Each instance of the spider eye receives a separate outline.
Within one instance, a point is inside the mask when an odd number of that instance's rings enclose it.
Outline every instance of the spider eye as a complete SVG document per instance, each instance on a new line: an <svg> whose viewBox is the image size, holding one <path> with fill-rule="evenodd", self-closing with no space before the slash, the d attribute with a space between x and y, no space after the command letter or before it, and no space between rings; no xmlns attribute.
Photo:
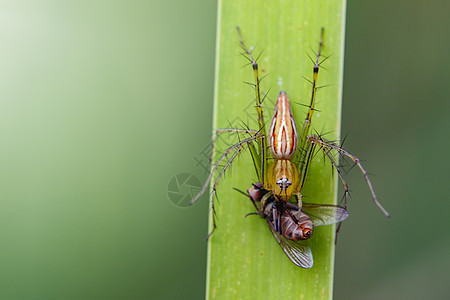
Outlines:
<svg viewBox="0 0 450 300"><path fill-rule="evenodd" d="M275 183L283 190L287 189L292 183L288 178L281 178Z"/></svg>

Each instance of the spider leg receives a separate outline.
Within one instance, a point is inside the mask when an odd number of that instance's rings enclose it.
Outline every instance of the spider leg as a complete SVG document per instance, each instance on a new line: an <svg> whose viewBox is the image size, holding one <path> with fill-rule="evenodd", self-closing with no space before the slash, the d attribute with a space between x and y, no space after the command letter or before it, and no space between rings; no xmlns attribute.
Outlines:
<svg viewBox="0 0 450 300"><path fill-rule="evenodd" d="M226 149L219 158L213 167L207 179L199 193L190 201L190 205L192 205L206 192L213 177L223 161L226 161L224 166L220 170L217 176L214 180L211 195L212 193L211 204L211 208L213 215L212 217L213 221L213 230L208 234L208 240L216 228L216 222L215 199L217 187L221 179L227 170L231 165L233 161L242 151L245 147L251 145L252 142L256 142L261 138L261 134L257 133L256 134L242 140ZM228 159L228 156L231 152L231 155Z"/></svg>
<svg viewBox="0 0 450 300"><path fill-rule="evenodd" d="M225 133L247 134L251 135L249 136L255 135L259 135L258 131L256 130L250 129L228 128L220 128L215 131L215 134L211 144L212 144L212 146L209 155L209 160L210 164L212 163L214 154L214 149L219 136ZM217 161L215 165L213 168L212 172L210 172L209 176L203 188L209 183L214 172L215 171L216 171L218 167L218 163ZM202 191L198 194L190 201L191 205L195 203L198 199L198 198L206 191L202 189ZM235 146L236 144L229 148L223 153L225 153Z"/></svg>
<svg viewBox="0 0 450 300"><path fill-rule="evenodd" d="M308 143L305 150L303 150L304 152L303 160L299 162L298 167L299 174L300 178L299 191L301 191L306 181L306 177L313 157L314 156L315 144L313 143Z"/></svg>
<svg viewBox="0 0 450 300"><path fill-rule="evenodd" d="M295 194L295 196L296 200L297 198L297 205L298 209L301 209L302 207L302 196L300 192L300 191Z"/></svg>
<svg viewBox="0 0 450 300"><path fill-rule="evenodd" d="M260 135L259 131L247 128L248 129L226 128L221 128L216 130L215 137L212 144L213 146L210 153L210 164L213 159L214 150L214 146L220 134L227 133L245 134L252 135L257 135L264 139L264 136ZM252 142L248 144L252 158L257 176L258 176L258 181L261 182L263 178L261 170L261 155L253 144ZM262 149L261 144L256 141L260 146L259 148Z"/></svg>
<svg viewBox="0 0 450 300"><path fill-rule="evenodd" d="M207 179L199 193L189 202L192 206L208 188L211 181L215 173L219 168L222 161L226 160L224 167L220 171L216 178L212 187L212 194L215 195L218 184L225 172L245 146L247 146L251 154L255 169L258 176L258 180L264 185L267 166L267 160L266 156L267 142L265 138L265 128L260 89L260 83L258 65L252 54L245 45L239 28L238 26L237 29L241 46L246 54L246 58L251 62L255 79L256 107L258 119L259 130L241 129L236 129L232 128L226 129L218 129L216 132L216 137L213 143L213 147L216 140L219 135L225 132L243 134L251 134L251 136L227 148L219 158L213 167ZM211 200L211 207L213 211L213 232L216 228L215 217L214 196ZM253 143L254 141L258 144L259 152ZM211 163L214 151L211 151L210 158ZM232 153L231 157L227 159L227 156ZM208 237L213 233L211 232Z"/></svg>
<svg viewBox="0 0 450 300"><path fill-rule="evenodd" d="M313 144L319 146L326 155L330 160L335 168L338 172L340 178L343 183L347 195L348 193L348 187L343 177L342 173L339 169L339 167L330 154L328 150L334 150L338 152L341 156L345 156L351 159L358 167L362 173L364 177L372 195L373 200L383 213L389 218L390 214L386 210L379 202L374 190L372 184L366 171L358 158L346 150L338 146L331 142L325 140L317 135L309 135L307 138L308 141Z"/></svg>
<svg viewBox="0 0 450 300"><path fill-rule="evenodd" d="M225 160L229 154L233 152L232 156L229 158L217 177L214 183L213 192L217 186L218 182L226 170L231 164L234 159L241 151L245 146L245 145L254 141L261 137L259 133L248 138L242 140L226 149L219 158L213 167L208 177L201 190L190 202L192 206L204 193L208 188L211 181L215 173L219 167L221 162Z"/></svg>
<svg viewBox="0 0 450 300"><path fill-rule="evenodd" d="M298 164L300 162L305 160L307 153L308 152L304 152L308 143L307 138L310 129L312 116L315 110L315 103L316 93L318 88L317 83L318 74L320 65L326 58L320 62L321 51L322 52L324 32L324 28L321 28L321 35L319 44L319 48L316 56L316 60L314 61L313 74L313 78L310 82L312 85L312 89L311 98L307 114L303 124L302 130L300 131L299 140L299 145L297 154L294 158L294 163Z"/></svg>
<svg viewBox="0 0 450 300"><path fill-rule="evenodd" d="M306 143L307 143L306 138L309 132L311 124L311 120L314 112L315 100L317 89L317 80L320 62L319 62L323 44L324 29L322 27L321 32L321 38L319 44L319 48L313 70L312 90L311 99L309 107L303 126L300 136L300 140L302 143L299 147L303 149Z"/></svg>
<svg viewBox="0 0 450 300"><path fill-rule="evenodd" d="M228 132L229 133L243 133L253 135L259 134L259 132L257 130L249 129L228 128L220 128L216 130L216 136L218 136L220 134ZM217 140L217 137L216 138Z"/></svg>
<svg viewBox="0 0 450 300"><path fill-rule="evenodd" d="M209 152L209 163L212 164L214 153L215 146L219 136L225 133L245 134L253 135L258 134L258 131L250 129L229 128L220 128L215 131L215 133L211 143L211 149Z"/></svg>
<svg viewBox="0 0 450 300"><path fill-rule="evenodd" d="M257 61L253 58L252 53L246 46L243 40L241 32L239 27L237 27L237 31L239 36L240 45L245 52L244 56L248 59L252 66L255 80L255 85L254 85L256 96L256 108L258 116L259 133L266 136L265 125L263 113L261 96L260 89L260 83L258 66ZM265 173L267 169L267 159L266 155L267 143L266 139L263 139L261 146L260 144L260 149L259 154L260 152L261 173L263 175L260 181L264 186L265 182Z"/></svg>
<svg viewBox="0 0 450 300"><path fill-rule="evenodd" d="M212 199L211 203L212 217L213 227L210 233L208 234L207 239L208 241L210 237L211 237L213 233L216 229L217 228L216 223L216 213L214 205L214 201ZM214 190L212 197L214 197L216 196L215 192Z"/></svg>
<svg viewBox="0 0 450 300"><path fill-rule="evenodd" d="M337 172L344 189L344 193L343 197L344 203L344 208L347 209L347 197L350 195L348 185L346 181L342 171L339 165L336 161L331 153L329 148L323 147L319 145L320 147L319 151L322 151L329 160L332 166ZM299 167L300 171L300 190L303 188L311 161L315 153L315 148L318 144L313 141L309 140L304 161L301 162L301 166ZM337 241L338 234L342 225L341 221L336 228L335 237L335 244ZM321 139L323 139L319 136L315 136Z"/></svg>

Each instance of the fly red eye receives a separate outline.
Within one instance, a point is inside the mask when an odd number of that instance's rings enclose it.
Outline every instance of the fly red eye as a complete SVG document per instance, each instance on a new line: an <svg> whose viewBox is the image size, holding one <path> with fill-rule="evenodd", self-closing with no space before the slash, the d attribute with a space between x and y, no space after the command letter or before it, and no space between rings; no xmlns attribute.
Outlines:
<svg viewBox="0 0 450 300"><path fill-rule="evenodd" d="M303 234L304 238L309 238L312 234L312 230L308 228L303 230Z"/></svg>

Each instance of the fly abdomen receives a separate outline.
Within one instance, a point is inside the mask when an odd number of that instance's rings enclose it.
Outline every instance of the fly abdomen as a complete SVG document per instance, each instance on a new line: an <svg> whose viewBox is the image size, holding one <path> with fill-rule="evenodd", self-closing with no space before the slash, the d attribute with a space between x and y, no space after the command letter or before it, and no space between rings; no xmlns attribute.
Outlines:
<svg viewBox="0 0 450 300"><path fill-rule="evenodd" d="M291 215L286 211L284 211L281 217L281 222L282 234L287 238L293 240L305 240L311 237L313 230L313 223L309 217L309 216L304 213L300 210L296 211L290 209Z"/></svg>

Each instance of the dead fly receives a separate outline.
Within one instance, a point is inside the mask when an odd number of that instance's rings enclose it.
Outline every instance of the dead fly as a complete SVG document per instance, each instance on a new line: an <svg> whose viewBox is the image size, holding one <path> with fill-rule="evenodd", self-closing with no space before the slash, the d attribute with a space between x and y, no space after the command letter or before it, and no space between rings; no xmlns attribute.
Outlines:
<svg viewBox="0 0 450 300"><path fill-rule="evenodd" d="M215 175L212 191L214 195L220 180L233 161L244 149L249 149L258 178L258 190L248 190L257 194L250 196L260 215L266 219L275 238L292 261L301 267L310 267L312 263L312 255L305 255L311 258L297 259L293 258L295 249L294 242L297 234L307 239L312 233L312 225L326 225L340 222L347 217L346 206L349 191L339 163L340 157L346 157L352 160L363 174L371 192L373 200L388 218L390 216L378 201L367 173L361 164L359 159L335 143L327 140L317 134L310 134L311 121L315 108L315 100L317 89L317 78L320 65L327 57L320 61L323 42L323 36L324 30L322 28L318 52L314 62L311 98L307 113L300 131L297 131L297 127L286 92L281 91L277 99L274 114L269 129L269 135L266 134L266 124L263 116L262 101L258 65L243 41L239 28L237 28L240 44L244 52L243 54L252 66L255 80L254 87L256 94L256 107L258 119L258 130L246 128L225 128L216 130L217 136L226 132L246 136L232 146L228 147L216 161L208 178L199 194L192 199L191 203L195 202L208 188L210 182ZM310 165L313 157L318 151L322 152L336 170L344 188L344 207L320 205L303 204L301 191L304 186ZM330 211L328 221L317 221L327 216L325 211L328 207ZM301 253L310 253L309 247L302 247ZM211 206L214 214L214 196L211 200ZM217 228L213 217L213 229L211 233ZM309 227L299 228L309 223L313 224Z"/></svg>
<svg viewBox="0 0 450 300"><path fill-rule="evenodd" d="M262 183L256 183L246 193L239 191L250 198L261 217L265 218L274 237L282 249L291 261L298 266L304 268L311 268L313 265L313 256L307 240L311 237L315 226L329 225L341 222L347 218L348 214L345 208L340 206L330 205L310 204L304 203L301 209L291 202L276 201L276 197L263 188Z"/></svg>

